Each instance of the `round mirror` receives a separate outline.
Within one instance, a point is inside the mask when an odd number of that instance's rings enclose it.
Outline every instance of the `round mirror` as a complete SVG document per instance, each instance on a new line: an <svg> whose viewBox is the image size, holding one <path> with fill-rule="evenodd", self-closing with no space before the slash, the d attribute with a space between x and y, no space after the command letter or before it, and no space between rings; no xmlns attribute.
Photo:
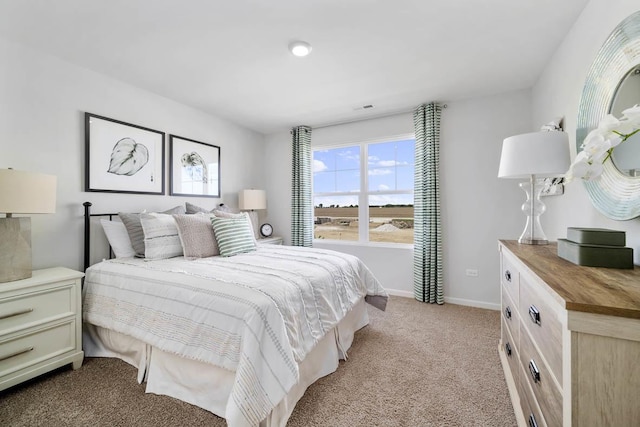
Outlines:
<svg viewBox="0 0 640 427"><path fill-rule="evenodd" d="M581 146L587 134L596 127L601 119L610 112L619 118L621 111L640 102L637 91L628 98L626 88L638 84L635 79L640 79L634 72L640 65L640 10L628 17L615 28L598 53L588 73L580 102L577 121L576 142L578 152L582 150ZM603 165L604 170L599 179L591 181L583 181L593 205L607 217L617 220L627 220L640 216L640 175L637 171L640 167L640 140L632 138L615 148L613 161L606 161ZM626 155L623 150L630 150Z"/></svg>
<svg viewBox="0 0 640 427"><path fill-rule="evenodd" d="M636 66L631 69L622 80L615 93L611 104L610 113L619 118L624 110L640 103L640 66ZM616 147L612 155L612 159L614 164L619 171L624 174L633 177L640 176L640 134L636 134L623 143Z"/></svg>

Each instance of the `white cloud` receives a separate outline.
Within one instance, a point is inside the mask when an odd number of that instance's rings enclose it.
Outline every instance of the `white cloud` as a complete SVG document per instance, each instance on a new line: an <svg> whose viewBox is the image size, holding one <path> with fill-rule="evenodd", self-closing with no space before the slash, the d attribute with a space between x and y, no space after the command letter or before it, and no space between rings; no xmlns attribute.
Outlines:
<svg viewBox="0 0 640 427"><path fill-rule="evenodd" d="M390 187L384 184L380 184L379 186L378 184L378 190L383 191L389 190L390 188Z"/></svg>
<svg viewBox="0 0 640 427"><path fill-rule="evenodd" d="M328 169L328 168L325 163L320 160L315 159L314 158L312 167L313 169L313 173L320 172L322 172Z"/></svg>
<svg viewBox="0 0 640 427"><path fill-rule="evenodd" d="M390 169L371 169L367 172L371 176L388 175L393 173L394 172Z"/></svg>
<svg viewBox="0 0 640 427"><path fill-rule="evenodd" d="M378 166L385 167L399 166L409 164L406 162L398 162L394 160L380 160L377 164Z"/></svg>

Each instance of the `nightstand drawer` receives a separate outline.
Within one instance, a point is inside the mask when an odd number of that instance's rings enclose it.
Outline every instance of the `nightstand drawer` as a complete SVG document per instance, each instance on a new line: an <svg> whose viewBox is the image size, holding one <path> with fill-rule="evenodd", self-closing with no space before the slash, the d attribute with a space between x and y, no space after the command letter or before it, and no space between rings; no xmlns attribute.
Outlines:
<svg viewBox="0 0 640 427"><path fill-rule="evenodd" d="M0 380L5 376L30 366L57 356L74 350L76 346L75 337L76 330L75 319L71 321L52 325L45 328L4 340L0 341Z"/></svg>
<svg viewBox="0 0 640 427"><path fill-rule="evenodd" d="M525 277L521 277L520 284L520 294L519 311L521 318L521 327L526 328L530 333L531 337L537 346L540 352L547 362L558 383L562 386L562 325L559 318L559 309L552 307L546 294L538 288L537 290ZM525 332L521 329L520 336L522 341Z"/></svg>
<svg viewBox="0 0 640 427"><path fill-rule="evenodd" d="M74 314L75 310L74 305L74 295L75 285L71 283L67 285L62 284L58 287L13 296L0 300L0 336L1 336L13 330L27 328L44 321L50 320L57 317Z"/></svg>

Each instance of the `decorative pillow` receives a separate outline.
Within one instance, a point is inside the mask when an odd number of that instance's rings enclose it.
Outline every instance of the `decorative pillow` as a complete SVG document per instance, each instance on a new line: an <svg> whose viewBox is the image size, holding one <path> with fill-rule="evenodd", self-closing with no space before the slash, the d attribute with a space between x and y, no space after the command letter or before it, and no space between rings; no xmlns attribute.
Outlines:
<svg viewBox="0 0 640 427"><path fill-rule="evenodd" d="M175 220L171 215L154 213L156 214L140 214L140 220L144 233L145 259L149 260L164 259L183 255L183 252Z"/></svg>
<svg viewBox="0 0 640 427"><path fill-rule="evenodd" d="M255 237L255 231L253 228L252 222L248 212L233 213L226 211L214 210L214 215L219 218L242 219L246 219L252 234L254 243L257 244L257 241Z"/></svg>
<svg viewBox="0 0 640 427"><path fill-rule="evenodd" d="M105 219L101 219L100 221L108 241L114 253L116 258L121 258L134 257L136 253L131 244L131 242L125 226L121 221L113 221Z"/></svg>
<svg viewBox="0 0 640 427"><path fill-rule="evenodd" d="M196 205L188 202L185 202L186 212L186 214L207 213L212 213L215 208L210 210Z"/></svg>
<svg viewBox="0 0 640 427"><path fill-rule="evenodd" d="M250 223L246 217L240 218L222 218L214 216L211 221L221 256L227 257L256 250L256 245Z"/></svg>
<svg viewBox="0 0 640 427"><path fill-rule="evenodd" d="M219 255L219 251L212 226L210 214L199 213L199 214L172 215L175 221L185 257L196 258L201 258Z"/></svg>
<svg viewBox="0 0 640 427"><path fill-rule="evenodd" d="M118 216L125 226L131 242L131 244L136 253L136 257L145 257L145 253L144 232L140 220L140 213L119 213ZM178 206L159 213L166 214L184 214L186 209L182 206Z"/></svg>

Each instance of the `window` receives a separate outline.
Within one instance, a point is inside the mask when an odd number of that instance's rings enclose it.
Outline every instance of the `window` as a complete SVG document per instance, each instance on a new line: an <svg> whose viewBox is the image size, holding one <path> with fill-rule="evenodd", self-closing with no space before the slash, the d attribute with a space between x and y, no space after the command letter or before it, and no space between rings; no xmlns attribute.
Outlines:
<svg viewBox="0 0 640 427"><path fill-rule="evenodd" d="M334 148L313 150L314 239L320 239L369 242L380 242L413 244L413 187L415 138L365 143Z"/></svg>

